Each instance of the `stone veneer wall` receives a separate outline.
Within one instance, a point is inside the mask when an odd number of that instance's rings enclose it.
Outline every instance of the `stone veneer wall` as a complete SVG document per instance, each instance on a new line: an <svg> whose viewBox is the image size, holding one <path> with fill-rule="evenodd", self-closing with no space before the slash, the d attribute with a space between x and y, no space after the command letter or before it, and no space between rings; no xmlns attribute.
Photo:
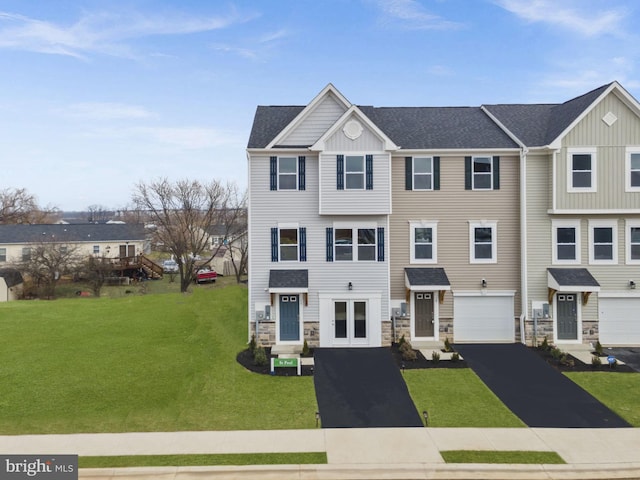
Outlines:
<svg viewBox="0 0 640 480"><path fill-rule="evenodd" d="M256 337L257 344L266 347L274 346L276 342L276 330L275 321L261 321L259 324L259 333ZM304 330L304 339L306 339L309 347L311 348L315 348L319 347L319 322L304 322L303 326ZM255 321L251 326L250 336L255 335Z"/></svg>
<svg viewBox="0 0 640 480"><path fill-rule="evenodd" d="M553 343L554 336L553 325L553 319L549 318L550 319L538 320L537 325L537 340L536 345L541 344L546 336L548 342ZM598 321L585 321L582 322L582 343L587 344L592 342L596 342L599 338L599 326ZM534 328L534 322L528 319L525 323L526 342L527 346L532 346L533 342Z"/></svg>

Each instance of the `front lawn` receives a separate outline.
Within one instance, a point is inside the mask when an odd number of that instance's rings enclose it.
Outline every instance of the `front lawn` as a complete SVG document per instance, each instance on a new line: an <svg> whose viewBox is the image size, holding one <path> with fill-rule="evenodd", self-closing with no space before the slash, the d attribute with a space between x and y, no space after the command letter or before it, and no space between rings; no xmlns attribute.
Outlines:
<svg viewBox="0 0 640 480"><path fill-rule="evenodd" d="M317 407L312 377L290 378L259 375L246 371L235 360L236 354L246 346L247 290L240 285L219 289L194 289L193 293L133 296L115 299L80 298L51 301L23 301L0 304L0 434L149 431L284 429L293 428L314 428Z"/></svg>
<svg viewBox="0 0 640 480"><path fill-rule="evenodd" d="M611 409L621 417L635 427L640 427L640 402L638 396L640 389L640 373L594 372L576 372L572 373L565 373L565 375Z"/></svg>

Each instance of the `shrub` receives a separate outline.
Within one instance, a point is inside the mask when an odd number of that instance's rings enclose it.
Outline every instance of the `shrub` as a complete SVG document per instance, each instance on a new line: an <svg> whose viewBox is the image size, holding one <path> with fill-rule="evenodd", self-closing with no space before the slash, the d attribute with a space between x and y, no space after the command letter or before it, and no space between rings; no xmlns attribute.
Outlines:
<svg viewBox="0 0 640 480"><path fill-rule="evenodd" d="M550 348L549 346L547 337L545 336L540 346L540 348L544 351L550 350L548 349Z"/></svg>
<svg viewBox="0 0 640 480"><path fill-rule="evenodd" d="M444 348L445 352L451 352L452 350L452 348L448 337L446 337L444 343Z"/></svg>
<svg viewBox="0 0 640 480"><path fill-rule="evenodd" d="M403 351L402 352L402 359L405 361L416 361L417 359L417 352L410 348Z"/></svg>
<svg viewBox="0 0 640 480"><path fill-rule="evenodd" d="M596 343L595 348L595 352L597 356L602 356L603 352L603 348L599 340Z"/></svg>
<svg viewBox="0 0 640 480"><path fill-rule="evenodd" d="M454 362L458 362L460 359L460 357L458 353L456 352L454 352L451 357L451 361Z"/></svg>
<svg viewBox="0 0 640 480"><path fill-rule="evenodd" d="M407 342L405 338L405 337L404 333L399 340L398 342L398 346L400 347Z"/></svg>
<svg viewBox="0 0 640 480"><path fill-rule="evenodd" d="M250 350L252 354L256 352L255 351L257 345L255 335L252 335L249 345L249 350Z"/></svg>
<svg viewBox="0 0 640 480"><path fill-rule="evenodd" d="M433 351L432 354L432 361L437 364L440 360L440 353L437 351Z"/></svg>
<svg viewBox="0 0 640 480"><path fill-rule="evenodd" d="M601 360L599 356L595 355L593 355L591 361L591 366L595 368L601 366Z"/></svg>
<svg viewBox="0 0 640 480"><path fill-rule="evenodd" d="M265 350L262 346L257 346L254 351L254 364L260 366L264 366L268 364L268 361Z"/></svg>
<svg viewBox="0 0 640 480"><path fill-rule="evenodd" d="M305 339L303 344L302 353L303 356L308 356L310 352L310 350L306 339Z"/></svg>

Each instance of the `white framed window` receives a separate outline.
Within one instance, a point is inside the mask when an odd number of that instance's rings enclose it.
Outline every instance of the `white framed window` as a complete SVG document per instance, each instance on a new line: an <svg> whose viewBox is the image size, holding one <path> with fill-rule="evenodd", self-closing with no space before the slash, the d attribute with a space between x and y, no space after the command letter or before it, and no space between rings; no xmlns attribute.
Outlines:
<svg viewBox="0 0 640 480"><path fill-rule="evenodd" d="M278 231L279 245L279 261L298 261L299 257L299 253L298 251L299 245L298 226L293 227L280 227Z"/></svg>
<svg viewBox="0 0 640 480"><path fill-rule="evenodd" d="M626 238L625 242L626 246L626 264L640 264L640 220L627 220L625 225L626 233Z"/></svg>
<svg viewBox="0 0 640 480"><path fill-rule="evenodd" d="M437 263L437 222L410 222L410 253L411 263Z"/></svg>
<svg viewBox="0 0 640 480"><path fill-rule="evenodd" d="M569 148L567 152L567 190L574 193L581 192L597 192L597 167L596 148Z"/></svg>
<svg viewBox="0 0 640 480"><path fill-rule="evenodd" d="M493 190L493 158L490 156L476 156L472 158L472 190Z"/></svg>
<svg viewBox="0 0 640 480"><path fill-rule="evenodd" d="M627 147L626 151L625 182L627 192L636 192L640 191L640 145L635 147Z"/></svg>
<svg viewBox="0 0 640 480"><path fill-rule="evenodd" d="M413 190L433 190L433 157L414 157L412 163L413 173L412 171L413 185Z"/></svg>
<svg viewBox="0 0 640 480"><path fill-rule="evenodd" d="M355 228L334 228L334 261L377 261L377 255L376 227L359 227Z"/></svg>
<svg viewBox="0 0 640 480"><path fill-rule="evenodd" d="M93 248L93 254L97 255L100 254L100 246L98 245L94 245Z"/></svg>
<svg viewBox="0 0 640 480"><path fill-rule="evenodd" d="M552 220L552 246L553 244L552 260L553 264L581 264L580 220Z"/></svg>
<svg viewBox="0 0 640 480"><path fill-rule="evenodd" d="M470 263L497 263L497 222L477 221L470 221L469 226L470 250Z"/></svg>
<svg viewBox="0 0 640 480"><path fill-rule="evenodd" d="M298 161L297 157L278 157L278 190L296 190L298 187Z"/></svg>
<svg viewBox="0 0 640 480"><path fill-rule="evenodd" d="M0 248L0 262L6 262L7 260L7 253L6 248Z"/></svg>
<svg viewBox="0 0 640 480"><path fill-rule="evenodd" d="M618 241L617 220L589 220L589 264L618 264L618 253L617 249Z"/></svg>
<svg viewBox="0 0 640 480"><path fill-rule="evenodd" d="M23 262L27 262L31 260L31 248L29 247L23 247L22 250L22 260Z"/></svg>
<svg viewBox="0 0 640 480"><path fill-rule="evenodd" d="M365 189L365 156L361 155L345 155L345 189Z"/></svg>

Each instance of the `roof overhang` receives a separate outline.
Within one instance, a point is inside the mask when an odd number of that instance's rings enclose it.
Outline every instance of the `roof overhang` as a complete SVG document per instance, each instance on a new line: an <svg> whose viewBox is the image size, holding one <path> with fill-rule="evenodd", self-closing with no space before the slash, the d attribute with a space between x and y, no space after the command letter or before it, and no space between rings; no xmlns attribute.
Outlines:
<svg viewBox="0 0 640 480"><path fill-rule="evenodd" d="M445 271L443 268L425 267L414 267L410 268L405 268L405 287L411 291L440 291L451 290L451 286Z"/></svg>
<svg viewBox="0 0 640 480"><path fill-rule="evenodd" d="M558 292L600 292L600 286L596 280L586 268L548 268L548 288L552 289Z"/></svg>
<svg viewBox="0 0 640 480"><path fill-rule="evenodd" d="M292 270L270 270L269 281L269 285L268 289L269 293L308 293L308 270L290 269Z"/></svg>

